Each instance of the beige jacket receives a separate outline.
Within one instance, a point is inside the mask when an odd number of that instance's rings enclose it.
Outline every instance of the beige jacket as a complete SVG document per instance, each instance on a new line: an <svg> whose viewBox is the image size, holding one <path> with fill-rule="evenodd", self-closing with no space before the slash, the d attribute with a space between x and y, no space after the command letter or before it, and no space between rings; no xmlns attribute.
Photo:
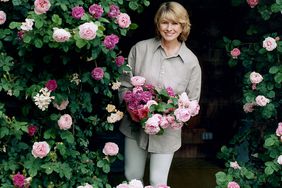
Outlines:
<svg viewBox="0 0 282 188"><path fill-rule="evenodd" d="M132 72L125 74L121 80L122 84L120 91L120 97L122 100L122 93L132 87L130 83L130 78L133 76L142 76L146 78L146 83L151 84L159 88L168 87L172 87L175 93L179 94L186 91L191 100L199 100L201 88L201 69L197 58L192 51L188 49L184 42L183 42L177 55L171 57L167 57L161 45L160 40L153 38L139 42L131 48L128 58L128 62L132 69ZM121 123L120 130L125 136L136 139L140 147L150 152L157 153L172 153L179 149L181 145L181 130L165 129L164 134L162 135L149 135L144 132L142 127L139 132L133 132L130 127L131 121L129 117L125 116Z"/></svg>

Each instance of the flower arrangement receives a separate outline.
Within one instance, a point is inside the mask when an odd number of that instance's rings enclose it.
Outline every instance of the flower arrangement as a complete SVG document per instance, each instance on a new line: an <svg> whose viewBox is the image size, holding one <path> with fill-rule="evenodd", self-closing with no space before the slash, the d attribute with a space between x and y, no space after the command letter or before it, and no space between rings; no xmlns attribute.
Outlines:
<svg viewBox="0 0 282 188"><path fill-rule="evenodd" d="M167 128L179 129L194 116L199 113L200 107L196 100L190 101L186 91L179 95L176 95L171 87L166 88L162 89L158 89L151 85L146 84L146 78L139 76L135 76L131 78L131 83L133 86L132 90L126 91L123 97L127 107L127 111L128 111L133 121L140 122L144 129L145 133L153 135L159 135L163 134L164 130Z"/></svg>
<svg viewBox="0 0 282 188"><path fill-rule="evenodd" d="M117 90L120 85L119 79L123 72L128 70L127 63L119 46L120 39L127 36L128 32L137 28L137 24L133 23L127 12L130 10L138 12L142 11L144 7L149 5L149 1L145 0L128 1L124 0L65 1L55 0L25 0L17 1L1 0L0 5L0 123L0 181L1 187L111 187L108 181L108 174L114 161L123 159L118 149L118 144L110 141L103 143L98 148L93 141L101 132L113 131L117 122L122 119L123 113L116 108L112 111L108 111L106 106L118 104L118 97Z"/></svg>
<svg viewBox="0 0 282 188"><path fill-rule="evenodd" d="M265 187L281 187L281 179L282 175L281 170L281 156L282 152L281 141L281 121L282 117L281 110L281 94L282 72L281 59L282 51L281 32L281 26L279 26L281 19L282 4L281 1L270 1L249 0L234 2L234 6L243 6L248 8L244 19L251 24L246 33L248 35L242 41L237 39L232 40L226 37L223 38L227 54L230 58L228 62L230 66L234 67L239 64L240 77L242 88L241 105L243 106L242 111L242 119L238 132L227 146L222 146L221 150L218 154L218 158L224 160L226 169L215 174L217 184L216 188ZM255 24L249 21L254 19L258 20Z"/></svg>

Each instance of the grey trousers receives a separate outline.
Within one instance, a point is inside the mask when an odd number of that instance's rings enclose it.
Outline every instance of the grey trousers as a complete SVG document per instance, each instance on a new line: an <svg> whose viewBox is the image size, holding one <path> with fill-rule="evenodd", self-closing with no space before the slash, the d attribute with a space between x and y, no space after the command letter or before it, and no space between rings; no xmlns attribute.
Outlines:
<svg viewBox="0 0 282 188"><path fill-rule="evenodd" d="M148 153L147 151L140 148L135 140L127 137L125 137L125 176L127 179L129 181L133 179L141 180L143 182L144 173L145 169L146 161ZM154 186L161 185L167 185L167 182L169 171L173 157L174 153L169 154L149 153L149 157L150 163L149 168L149 177L150 185Z"/></svg>

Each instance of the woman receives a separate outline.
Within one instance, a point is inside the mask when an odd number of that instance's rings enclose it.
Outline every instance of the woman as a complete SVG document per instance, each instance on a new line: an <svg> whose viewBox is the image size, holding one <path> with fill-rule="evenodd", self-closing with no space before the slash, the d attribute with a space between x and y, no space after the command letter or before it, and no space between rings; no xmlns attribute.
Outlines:
<svg viewBox="0 0 282 188"><path fill-rule="evenodd" d="M156 14L154 19L157 37L138 42L132 47L129 54L128 62L133 71L123 77L122 83L121 94L133 85L130 84L130 77L135 76L141 76L146 78L146 83L151 84L158 88L170 87L178 94L186 91L190 100L199 100L201 88L201 69L197 58L192 51L188 49L185 43L190 31L190 23L187 11L183 6L176 2L166 2L161 5ZM166 185L170 166L173 158L174 152L180 148L181 144L181 130L167 129L163 135L147 135L142 128L137 132L131 130L130 124L133 122L128 118L124 118L119 129L125 136L125 175L128 180L137 179L142 180L143 178L146 161L149 152L150 158L150 184L153 186L161 185Z"/></svg>

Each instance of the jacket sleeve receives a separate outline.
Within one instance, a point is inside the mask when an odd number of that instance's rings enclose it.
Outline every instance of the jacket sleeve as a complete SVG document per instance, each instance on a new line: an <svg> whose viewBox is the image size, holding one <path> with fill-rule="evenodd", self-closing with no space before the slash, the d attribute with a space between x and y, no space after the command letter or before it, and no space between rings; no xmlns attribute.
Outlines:
<svg viewBox="0 0 282 188"><path fill-rule="evenodd" d="M186 91L190 100L195 100L199 101L200 99L201 91L202 73L201 68L199 64L198 59L196 64L192 69L191 74Z"/></svg>

